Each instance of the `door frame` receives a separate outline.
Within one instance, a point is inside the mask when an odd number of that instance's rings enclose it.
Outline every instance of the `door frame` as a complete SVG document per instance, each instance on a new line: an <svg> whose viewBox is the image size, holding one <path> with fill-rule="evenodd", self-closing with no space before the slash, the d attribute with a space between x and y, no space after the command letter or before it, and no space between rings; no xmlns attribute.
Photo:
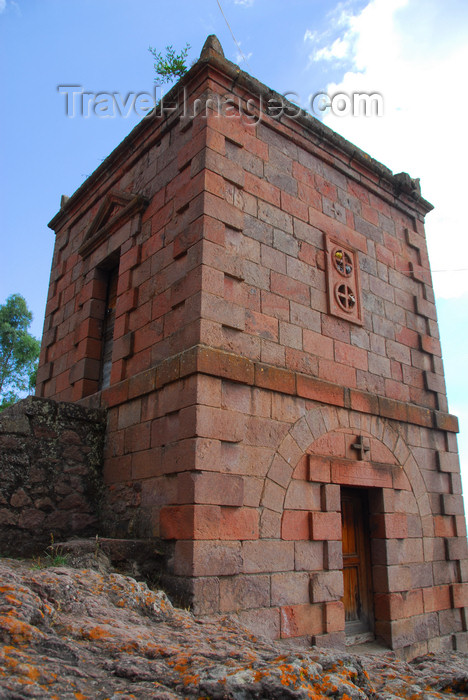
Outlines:
<svg viewBox="0 0 468 700"><path fill-rule="evenodd" d="M351 642L353 637L360 637L364 635L368 637L373 637L374 631L374 596L372 576L371 544L369 510L369 490L364 488L340 487L340 498L342 521L344 526L343 509L343 501L353 502L353 521L355 526L354 537L356 545L356 550L353 563L357 560L359 595L360 599L360 610L358 614L358 619L345 621L345 632L347 640ZM343 551L343 582L346 590L345 560L346 556ZM343 604L345 604L345 595L343 595ZM343 545L343 531L342 533L342 549ZM351 553L349 557L351 562Z"/></svg>

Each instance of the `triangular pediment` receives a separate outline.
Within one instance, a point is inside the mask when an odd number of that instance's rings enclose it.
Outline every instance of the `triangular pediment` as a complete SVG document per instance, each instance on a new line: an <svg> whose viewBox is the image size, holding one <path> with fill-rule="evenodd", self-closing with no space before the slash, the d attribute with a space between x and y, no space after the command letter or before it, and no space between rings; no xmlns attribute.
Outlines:
<svg viewBox="0 0 468 700"><path fill-rule="evenodd" d="M79 250L80 255L83 257L87 255L99 245L101 241L115 230L122 227L125 223L145 209L148 203L147 198L142 195L138 194L118 192L113 191L107 194L102 202L96 215L89 226L86 232L82 243Z"/></svg>

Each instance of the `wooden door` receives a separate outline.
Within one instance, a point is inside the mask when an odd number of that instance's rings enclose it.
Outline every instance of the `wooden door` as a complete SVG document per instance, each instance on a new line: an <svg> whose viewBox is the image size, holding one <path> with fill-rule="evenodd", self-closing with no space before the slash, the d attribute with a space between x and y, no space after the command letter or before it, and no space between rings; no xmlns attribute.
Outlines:
<svg viewBox="0 0 468 700"><path fill-rule="evenodd" d="M371 575L370 562L367 492L356 489L342 489L341 500L344 595L343 600L345 611L346 632L347 636L373 630Z"/></svg>

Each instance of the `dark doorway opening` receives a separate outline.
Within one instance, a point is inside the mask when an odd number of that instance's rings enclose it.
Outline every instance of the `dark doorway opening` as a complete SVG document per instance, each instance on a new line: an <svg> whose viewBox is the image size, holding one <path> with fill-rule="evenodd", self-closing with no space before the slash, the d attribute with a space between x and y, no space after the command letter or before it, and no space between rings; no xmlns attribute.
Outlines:
<svg viewBox="0 0 468 700"><path fill-rule="evenodd" d="M102 344L101 367L99 383L99 390L106 388L110 385L110 379L112 363L113 339L114 333L118 278L118 267L115 267L107 272L107 286L105 316L104 315L102 334Z"/></svg>

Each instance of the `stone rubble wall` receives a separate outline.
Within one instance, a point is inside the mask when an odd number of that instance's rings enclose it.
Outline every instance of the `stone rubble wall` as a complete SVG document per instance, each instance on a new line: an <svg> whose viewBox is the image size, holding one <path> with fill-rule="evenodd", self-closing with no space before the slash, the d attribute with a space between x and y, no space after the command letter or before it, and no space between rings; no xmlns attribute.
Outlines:
<svg viewBox="0 0 468 700"><path fill-rule="evenodd" d="M106 419L104 411L88 409L72 404L34 397L28 397L0 414L0 555L26 556L41 553L51 542L72 536L95 535L97 531L101 496L101 466Z"/></svg>

